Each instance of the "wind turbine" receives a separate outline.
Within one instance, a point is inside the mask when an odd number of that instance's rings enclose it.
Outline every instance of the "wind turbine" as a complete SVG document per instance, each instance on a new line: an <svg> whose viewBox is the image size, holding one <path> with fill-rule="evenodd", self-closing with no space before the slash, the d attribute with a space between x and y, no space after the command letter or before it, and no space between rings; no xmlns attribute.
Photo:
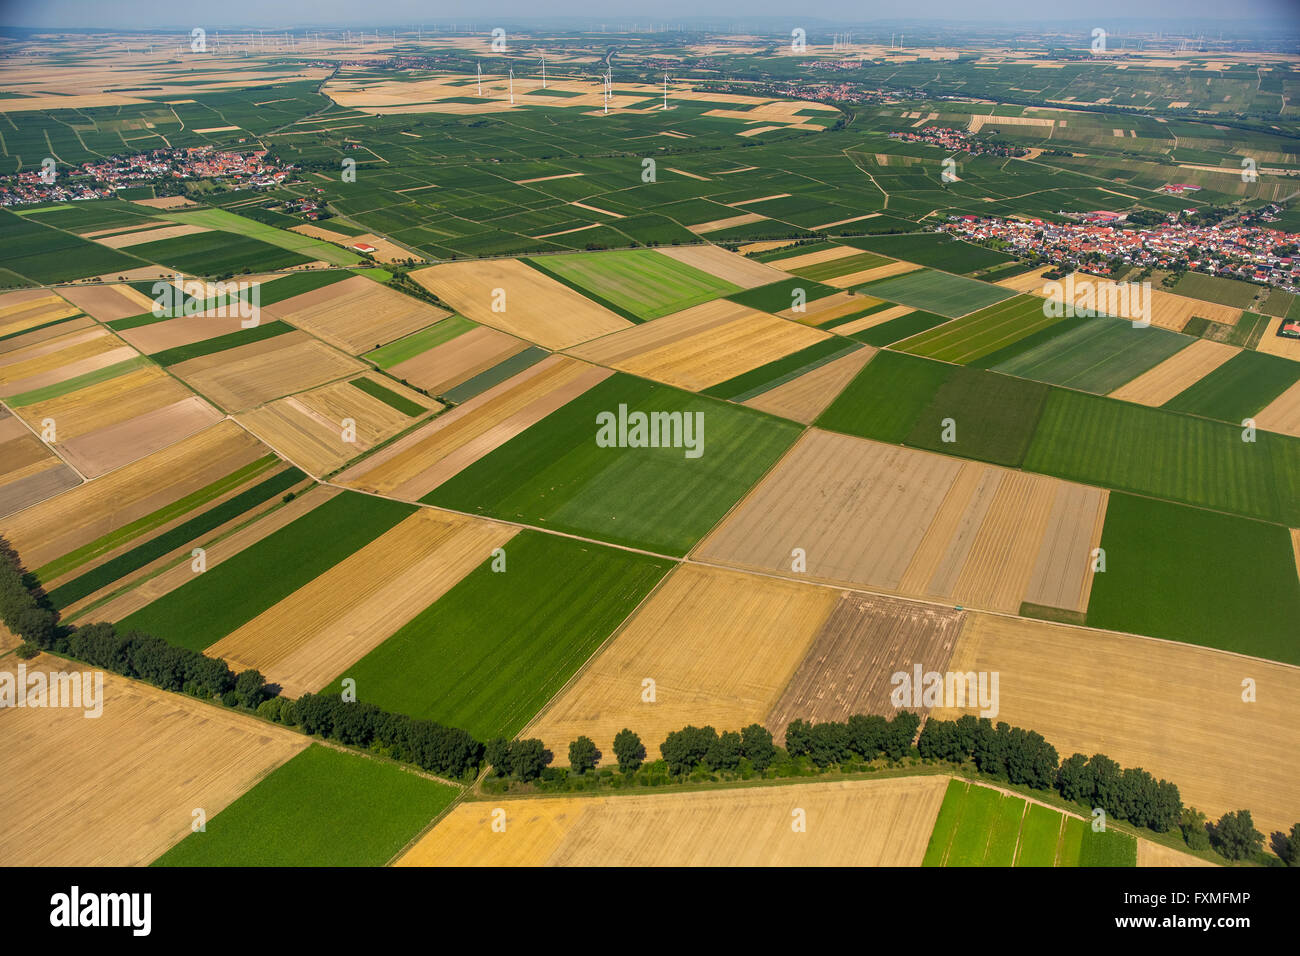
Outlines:
<svg viewBox="0 0 1300 956"><path fill-rule="evenodd" d="M481 62L477 63L478 96L482 97L481 72Z"/></svg>
<svg viewBox="0 0 1300 956"><path fill-rule="evenodd" d="M664 78L663 101L662 110L668 110L668 91L667 87L668 81L668 75L665 71Z"/></svg>
<svg viewBox="0 0 1300 956"><path fill-rule="evenodd" d="M546 89L545 59L543 54L541 58L542 76L542 89Z"/></svg>
<svg viewBox="0 0 1300 956"><path fill-rule="evenodd" d="M509 69L509 90L510 104L514 105L515 101L513 91L513 66L511 65Z"/></svg>

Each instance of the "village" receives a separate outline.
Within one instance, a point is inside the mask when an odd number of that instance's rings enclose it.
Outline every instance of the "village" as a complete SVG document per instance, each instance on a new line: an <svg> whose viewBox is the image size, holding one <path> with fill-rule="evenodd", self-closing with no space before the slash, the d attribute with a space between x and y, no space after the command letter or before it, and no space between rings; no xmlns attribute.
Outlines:
<svg viewBox="0 0 1300 956"><path fill-rule="evenodd" d="M120 190L135 186L185 180L218 180L227 188L235 190L278 186L288 180L294 167L279 165L267 159L267 151L263 149L241 152L205 147L162 149L86 162L68 169L56 169L49 164L0 178L0 206L9 207L39 203L111 198Z"/></svg>
<svg viewBox="0 0 1300 956"><path fill-rule="evenodd" d="M1022 256L1033 256L1073 267L1087 263L1090 271L1108 274L1119 264L1154 269L1185 269L1276 286L1291 293L1300 289L1300 261L1296 256L1300 235L1268 227L1269 206L1254 213L1206 226L1189 221L1195 210L1172 213L1159 225L1124 228L1124 214L1100 211L1073 215L1082 221L1055 223L1040 219L1008 219L975 215L949 216L943 230L977 242L994 244Z"/></svg>

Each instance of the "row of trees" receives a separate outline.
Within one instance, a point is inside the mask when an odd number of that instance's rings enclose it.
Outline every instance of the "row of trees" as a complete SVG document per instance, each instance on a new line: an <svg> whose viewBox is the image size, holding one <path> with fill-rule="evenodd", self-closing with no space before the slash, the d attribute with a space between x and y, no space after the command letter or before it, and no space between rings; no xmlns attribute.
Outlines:
<svg viewBox="0 0 1300 956"><path fill-rule="evenodd" d="M428 771L458 777L477 771L483 760L484 746L463 730L386 711L365 702L346 702L337 696L305 694L295 701L278 696L278 688L267 685L257 669L234 673L224 661L141 632L121 632L111 623L95 623L79 627L64 627L33 578L24 571L18 554L0 537L0 619L31 649L72 657L96 667L153 684L162 689L220 701L227 706L253 710L267 718L348 745L378 750L396 760L412 763Z"/></svg>
<svg viewBox="0 0 1300 956"><path fill-rule="evenodd" d="M786 734L786 750L793 758L807 755L818 768L855 760L870 761L882 755L896 762L909 754L920 723L920 715L901 709L891 720L881 716L856 714L844 722L826 721L814 724L797 719L788 724Z"/></svg>

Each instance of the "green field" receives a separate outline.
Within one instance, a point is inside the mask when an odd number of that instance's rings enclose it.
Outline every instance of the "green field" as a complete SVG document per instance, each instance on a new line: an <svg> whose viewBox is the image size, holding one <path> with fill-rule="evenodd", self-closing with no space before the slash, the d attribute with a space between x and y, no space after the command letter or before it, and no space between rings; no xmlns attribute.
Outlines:
<svg viewBox="0 0 1300 956"><path fill-rule="evenodd" d="M1046 385L974 368L959 367L940 387L929 404L920 414L905 439L906 444L948 454L1015 467L1023 461L1050 390ZM955 441L944 441L945 425L950 419Z"/></svg>
<svg viewBox="0 0 1300 956"><path fill-rule="evenodd" d="M900 342L896 347L901 351L959 364L966 364L1012 345L1040 330L1064 321L1060 318L1045 316L1044 301L1036 296L1019 295Z"/></svg>
<svg viewBox="0 0 1300 956"><path fill-rule="evenodd" d="M729 300L756 310L772 313L778 313L793 308L796 301L796 295L802 294L805 304L836 294L842 290L810 280L796 277L745 290L726 296Z"/></svg>
<svg viewBox="0 0 1300 956"><path fill-rule="evenodd" d="M1061 320L1069 324L1063 332L994 367L999 372L1098 394L1106 394L1120 387L1192 343L1190 337L1158 327L1135 328L1130 321L1106 316L1074 320Z"/></svg>
<svg viewBox="0 0 1300 956"><path fill-rule="evenodd" d="M948 317L918 310L849 335L849 337L876 347L887 346L926 330L950 321Z"/></svg>
<svg viewBox="0 0 1300 956"><path fill-rule="evenodd" d="M1163 408L1230 422L1239 422L1256 414L1300 379L1300 363L1275 355L1251 351L1242 351L1165 403Z"/></svg>
<svg viewBox="0 0 1300 956"><path fill-rule="evenodd" d="M458 315L452 315L423 330L418 331L365 354L366 358L383 370L406 361L478 327L474 322Z"/></svg>
<svg viewBox="0 0 1300 956"><path fill-rule="evenodd" d="M415 510L414 506L362 494L344 491L283 527L117 623L122 632L139 630L191 649L202 650L250 620L387 531Z"/></svg>
<svg viewBox="0 0 1300 956"><path fill-rule="evenodd" d="M980 785L954 779L950 780L922 864L927 867L969 867L1136 866L1137 843L1135 837L1113 830L1097 833L1083 820L1039 804Z"/></svg>
<svg viewBox="0 0 1300 956"><path fill-rule="evenodd" d="M164 367L172 366L191 359L222 352L259 341L294 332L294 327L282 321L274 320L256 326L213 337L151 354L150 358Z"/></svg>
<svg viewBox="0 0 1300 956"><path fill-rule="evenodd" d="M1250 307L1257 293L1263 291L1261 287L1247 282L1191 271L1183 274L1172 290L1176 294L1188 297L1245 309Z"/></svg>
<svg viewBox="0 0 1300 956"><path fill-rule="evenodd" d="M193 832L153 862L155 866L275 866L280 867L381 866L388 862L460 793L458 789L375 759L315 744L293 757L208 821L203 832Z"/></svg>
<svg viewBox="0 0 1300 956"><path fill-rule="evenodd" d="M1249 519L1121 493L1111 493L1101 543L1106 555L1106 571L1095 575L1086 619L1089 626L1161 637L1300 665L1300 647L1296 641L1296 621L1300 619L1300 589L1288 529Z"/></svg>
<svg viewBox="0 0 1300 956"><path fill-rule="evenodd" d="M907 438L916 422L934 399L936 394L957 372L958 367L889 351L881 351L874 356L815 422L818 427L886 442L898 443Z"/></svg>
<svg viewBox="0 0 1300 956"><path fill-rule="evenodd" d="M386 387L364 376L350 381L353 386L409 417L416 417L427 411L425 407Z"/></svg>
<svg viewBox="0 0 1300 956"><path fill-rule="evenodd" d="M864 252L859 254L844 257L789 270L792 274L819 282L825 281L890 263L895 260L875 253Z"/></svg>
<svg viewBox="0 0 1300 956"><path fill-rule="evenodd" d="M108 381L132 371L152 364L150 358L138 355L120 362L45 386L5 397L5 403L12 408L18 408L50 400L96 384Z"/></svg>
<svg viewBox="0 0 1300 956"><path fill-rule="evenodd" d="M1023 465L1027 469L1072 480L1267 520L1293 527L1300 526L1300 440L1259 431L1254 442L1243 442L1241 427L1056 388L1049 396Z"/></svg>
<svg viewBox="0 0 1300 956"><path fill-rule="evenodd" d="M303 261L320 260L335 266L355 265L364 261L360 255L329 242L261 223L225 210L208 208L194 211L160 211L157 217L180 223L193 224L248 238L302 255Z"/></svg>
<svg viewBox="0 0 1300 956"><path fill-rule="evenodd" d="M968 273L1011 261L1009 256L946 235L935 233L914 233L902 235L892 235L845 240L846 244L895 258L954 273Z"/></svg>
<svg viewBox="0 0 1300 956"><path fill-rule="evenodd" d="M620 314L629 314L641 321L657 318L740 291L739 287L652 250L636 249L550 256L528 262L600 302L614 303Z"/></svg>
<svg viewBox="0 0 1300 956"><path fill-rule="evenodd" d="M340 688L342 677L355 678L359 698L385 709L462 728L483 740L496 736L513 737L568 680L670 569L669 561L526 529L505 545L506 571L493 571L490 559L340 676L326 692Z"/></svg>
<svg viewBox="0 0 1300 956"><path fill-rule="evenodd" d="M791 444L801 429L779 418L622 374L615 374L464 470L422 499L425 503L537 525L667 554L681 555L698 542ZM687 457L685 447L600 447L596 442L598 413L617 415L621 404L630 412L691 414L703 420L703 451L698 457Z"/></svg>
<svg viewBox="0 0 1300 956"><path fill-rule="evenodd" d="M881 298L917 309L956 318L987 307L1014 296L1014 292L991 284L930 269L922 269L912 272L879 280L854 288L855 292Z"/></svg>

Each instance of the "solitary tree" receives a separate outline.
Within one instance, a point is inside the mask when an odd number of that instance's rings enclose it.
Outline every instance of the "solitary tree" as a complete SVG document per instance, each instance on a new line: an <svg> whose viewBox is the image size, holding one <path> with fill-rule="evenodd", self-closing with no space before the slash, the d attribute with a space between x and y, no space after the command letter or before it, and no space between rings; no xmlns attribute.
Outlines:
<svg viewBox="0 0 1300 956"><path fill-rule="evenodd" d="M569 753L570 767L574 773L581 775L594 768L600 756L595 744L589 737L583 735L572 741L569 747Z"/></svg>
<svg viewBox="0 0 1300 956"><path fill-rule="evenodd" d="M625 728L616 735L613 742L614 751L618 764L620 772L626 774L635 773L645 761L646 751L639 735L629 729Z"/></svg>

